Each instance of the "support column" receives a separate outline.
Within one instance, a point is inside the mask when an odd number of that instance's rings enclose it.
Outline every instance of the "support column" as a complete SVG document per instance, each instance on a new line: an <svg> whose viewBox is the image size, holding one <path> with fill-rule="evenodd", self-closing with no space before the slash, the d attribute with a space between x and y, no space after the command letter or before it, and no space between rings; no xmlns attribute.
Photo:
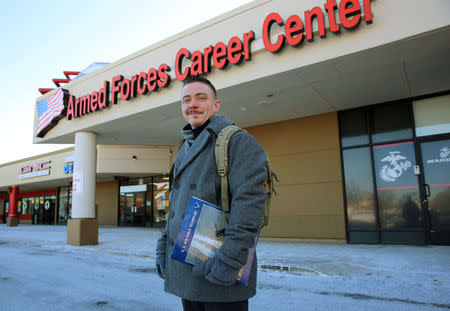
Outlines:
<svg viewBox="0 0 450 311"><path fill-rule="evenodd" d="M9 208L7 220L7 226L18 226L19 222L18 207L19 187L17 186L11 186L11 190L9 196Z"/></svg>
<svg viewBox="0 0 450 311"><path fill-rule="evenodd" d="M97 155L96 150L96 134L91 132L79 132L75 134L75 149L72 194L72 219L68 219L67 232L67 243L71 245L94 245L98 244L98 222L96 218L95 209L96 170Z"/></svg>

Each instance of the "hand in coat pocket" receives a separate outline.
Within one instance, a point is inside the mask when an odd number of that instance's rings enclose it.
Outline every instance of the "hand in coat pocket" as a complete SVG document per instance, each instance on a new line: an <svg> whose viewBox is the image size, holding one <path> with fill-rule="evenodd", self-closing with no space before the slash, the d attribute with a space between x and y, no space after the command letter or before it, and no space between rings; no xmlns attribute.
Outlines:
<svg viewBox="0 0 450 311"><path fill-rule="evenodd" d="M156 263L156 269L157 273L160 278L164 279L165 275L165 256L157 256Z"/></svg>
<svg viewBox="0 0 450 311"><path fill-rule="evenodd" d="M228 287L234 285L236 282L236 278L240 268L243 265L226 256L219 251L214 258L211 258L204 262L200 264L193 267L193 275L201 277L204 276L206 280L218 286L224 286Z"/></svg>

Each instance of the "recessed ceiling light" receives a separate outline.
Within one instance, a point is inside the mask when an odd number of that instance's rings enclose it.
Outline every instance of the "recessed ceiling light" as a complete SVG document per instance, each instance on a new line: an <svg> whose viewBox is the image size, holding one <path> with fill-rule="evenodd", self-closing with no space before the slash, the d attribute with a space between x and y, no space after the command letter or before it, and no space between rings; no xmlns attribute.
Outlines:
<svg viewBox="0 0 450 311"><path fill-rule="evenodd" d="M258 105L265 105L270 104L270 102L266 100L261 101L256 103Z"/></svg>
<svg viewBox="0 0 450 311"><path fill-rule="evenodd" d="M240 109L241 111L245 111L249 109L245 106L241 106Z"/></svg>

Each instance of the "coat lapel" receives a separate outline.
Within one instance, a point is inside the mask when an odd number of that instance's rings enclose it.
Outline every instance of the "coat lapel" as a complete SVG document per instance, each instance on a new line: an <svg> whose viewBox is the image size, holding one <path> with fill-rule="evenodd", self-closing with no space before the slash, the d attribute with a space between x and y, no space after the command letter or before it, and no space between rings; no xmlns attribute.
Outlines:
<svg viewBox="0 0 450 311"><path fill-rule="evenodd" d="M211 136L208 130L204 129L201 133L195 140L191 146L192 147L188 147L187 143L185 142L181 151L175 160L174 165L174 181L183 171L198 155L206 146Z"/></svg>

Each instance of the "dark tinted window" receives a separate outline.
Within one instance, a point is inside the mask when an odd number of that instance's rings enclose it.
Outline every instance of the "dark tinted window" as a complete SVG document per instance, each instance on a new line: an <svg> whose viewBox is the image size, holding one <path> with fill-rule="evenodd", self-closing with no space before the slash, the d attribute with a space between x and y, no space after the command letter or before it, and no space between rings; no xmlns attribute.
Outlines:
<svg viewBox="0 0 450 311"><path fill-rule="evenodd" d="M385 105L374 107L373 112L373 132L372 139L373 143L411 138L412 137L411 120L410 111L408 103L399 103L401 104L389 105Z"/></svg>
<svg viewBox="0 0 450 311"><path fill-rule="evenodd" d="M368 147L366 148L361 148L345 150L343 152L344 169L346 190L348 222L351 230L353 229L376 230L376 216L374 198L374 190L370 156L370 151Z"/></svg>
<svg viewBox="0 0 450 311"><path fill-rule="evenodd" d="M367 124L365 111L349 111L341 112L340 114L341 142L343 147L358 145L368 144L369 140Z"/></svg>

